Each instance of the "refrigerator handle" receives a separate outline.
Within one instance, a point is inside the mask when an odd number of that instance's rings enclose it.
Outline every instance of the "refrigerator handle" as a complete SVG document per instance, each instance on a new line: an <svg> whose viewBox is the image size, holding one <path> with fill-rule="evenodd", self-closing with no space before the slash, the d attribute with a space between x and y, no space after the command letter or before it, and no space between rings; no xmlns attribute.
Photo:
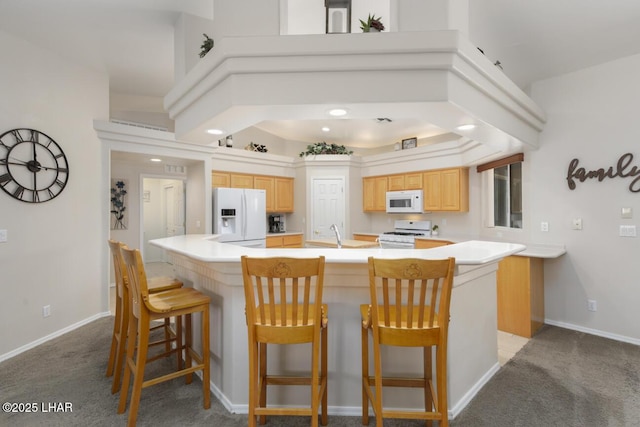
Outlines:
<svg viewBox="0 0 640 427"><path fill-rule="evenodd" d="M247 218L247 207L246 192L243 191L242 198L242 213L243 211L242 220L242 233L243 239L246 239Z"/></svg>

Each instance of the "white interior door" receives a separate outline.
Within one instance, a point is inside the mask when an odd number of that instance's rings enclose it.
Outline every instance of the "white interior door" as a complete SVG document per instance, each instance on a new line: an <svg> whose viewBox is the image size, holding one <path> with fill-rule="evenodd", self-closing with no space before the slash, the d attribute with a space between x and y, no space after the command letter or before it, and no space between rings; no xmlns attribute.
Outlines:
<svg viewBox="0 0 640 427"><path fill-rule="evenodd" d="M344 223L345 219L345 205L344 178L328 178L318 177L312 179L312 201L313 205L312 212L312 236L310 239L335 238L335 233L329 228L333 224L337 224L341 235L345 239Z"/></svg>
<svg viewBox="0 0 640 427"><path fill-rule="evenodd" d="M142 227L142 237L143 256L146 262L161 262L165 260L163 250L149 244L150 240L176 235L185 234L185 183L181 180L158 178L145 178L143 180L143 196L141 201Z"/></svg>
<svg viewBox="0 0 640 427"><path fill-rule="evenodd" d="M164 186L165 202L165 228L167 237L185 234L185 215L184 196L183 183L180 181L174 181Z"/></svg>

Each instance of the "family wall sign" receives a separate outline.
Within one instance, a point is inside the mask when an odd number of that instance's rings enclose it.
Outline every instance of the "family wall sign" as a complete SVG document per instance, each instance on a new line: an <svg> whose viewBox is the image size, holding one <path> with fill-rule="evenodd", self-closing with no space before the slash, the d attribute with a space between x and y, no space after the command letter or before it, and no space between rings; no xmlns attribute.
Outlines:
<svg viewBox="0 0 640 427"><path fill-rule="evenodd" d="M629 185L629 190L634 193L640 192L640 169L636 166L632 166L633 158L633 154L627 153L619 158L617 164L606 169L602 168L591 170L587 170L583 167L579 167L579 160L575 157L569 164L566 180L570 190L576 189L576 181L584 182L588 179L596 179L600 182L607 178L634 178Z"/></svg>

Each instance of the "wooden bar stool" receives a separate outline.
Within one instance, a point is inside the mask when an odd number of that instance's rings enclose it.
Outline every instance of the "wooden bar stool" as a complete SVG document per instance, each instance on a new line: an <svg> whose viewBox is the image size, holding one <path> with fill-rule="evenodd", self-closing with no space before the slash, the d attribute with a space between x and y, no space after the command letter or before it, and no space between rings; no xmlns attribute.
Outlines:
<svg viewBox="0 0 640 427"><path fill-rule="evenodd" d="M191 383L193 372L202 371L203 405L205 409L210 409L209 319L209 311L210 297L192 288L181 288L150 294L140 251L123 247L121 251L125 263L130 289L129 295L132 309L132 317L129 322L125 368L120 395L118 413L125 412L130 379L133 374L133 385L127 426L135 426L142 389L165 381L186 375L186 384ZM185 316L185 337L184 344L179 344L178 351L181 356L184 349L185 365L183 369L151 379L143 379L149 346L149 331L151 321L181 316ZM200 354L193 349L192 336L192 315L200 312L202 349Z"/></svg>
<svg viewBox="0 0 640 427"><path fill-rule="evenodd" d="M368 409L370 400L374 411L377 427L383 427L383 418L424 419L429 426L432 420L438 420L440 427L448 427L447 380L447 344L450 303L455 263L455 258L440 260L408 259L376 259L368 257L371 304L361 305L362 327L362 403L363 425L369 425ZM405 347L423 347L424 371L420 377L406 378L391 378L382 375L381 345ZM425 411L383 410L383 387L409 387L422 388L424 392ZM371 329L373 338L374 376L369 375L369 349L368 338ZM436 386L434 390L432 374L432 346L436 346Z"/></svg>
<svg viewBox="0 0 640 427"><path fill-rule="evenodd" d="M241 256L246 305L249 347L249 410L248 425L252 427L256 426L256 416L260 416L260 423L265 424L265 415L282 415L311 416L311 425L318 427L318 410L321 406L321 425L327 425L327 307L322 301L325 258L321 257L308 259L279 257L273 258L252 258ZM301 376L283 375L271 375L267 373L267 344L297 344L311 342L310 374ZM311 404L307 407L266 407L268 385L302 385L311 386ZM312 295L312 286L316 289Z"/></svg>
<svg viewBox="0 0 640 427"><path fill-rule="evenodd" d="M110 239L108 242L113 261L116 285L115 308L115 317L109 358L107 367L106 376L114 375L112 386L112 393L116 393L120 389L122 368L126 346L126 339L130 314L128 291L129 285L123 258L120 249L124 244ZM149 292L154 293L174 289L181 288L184 284L176 279L168 277L154 277L148 279ZM153 330L164 327L164 340L153 342L150 346L165 344L165 352L155 358L169 355L172 351L170 342L175 341L179 338L171 332L170 319L166 318L163 324L150 328ZM181 358L178 354L178 369L180 369Z"/></svg>

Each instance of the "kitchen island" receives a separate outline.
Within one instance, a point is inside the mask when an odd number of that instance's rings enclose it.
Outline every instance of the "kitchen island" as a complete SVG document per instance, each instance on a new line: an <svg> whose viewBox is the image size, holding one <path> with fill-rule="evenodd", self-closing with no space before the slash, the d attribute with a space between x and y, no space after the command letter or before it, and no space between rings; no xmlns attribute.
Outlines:
<svg viewBox="0 0 640 427"><path fill-rule="evenodd" d="M336 415L361 415L360 315L358 306L369 301L367 258L371 256L385 258L413 258L439 259L453 256L457 260L451 304L451 321L449 330L448 371L449 418L455 417L499 368L497 348L496 272L499 260L526 249L524 245L505 243L471 241L430 249L341 249L327 248L279 249L249 248L216 242L215 235L188 235L152 240L151 244L165 249L178 277L188 286L192 286L211 296L211 378L213 391L230 412L247 413L248 380L247 337L240 257L244 254L257 257L285 256L292 257L316 257L323 254L326 259L324 301L329 306L328 383L329 412ZM294 372L308 370L309 354L306 345L287 347L282 353L279 348L270 349L269 366L275 370ZM384 355L386 372L398 374L419 372L421 364L421 351L391 348ZM309 401L309 391L300 387L278 387L269 391L269 404L304 404ZM423 395L412 390L400 389L385 396L384 406L402 408L420 408L423 404Z"/></svg>

